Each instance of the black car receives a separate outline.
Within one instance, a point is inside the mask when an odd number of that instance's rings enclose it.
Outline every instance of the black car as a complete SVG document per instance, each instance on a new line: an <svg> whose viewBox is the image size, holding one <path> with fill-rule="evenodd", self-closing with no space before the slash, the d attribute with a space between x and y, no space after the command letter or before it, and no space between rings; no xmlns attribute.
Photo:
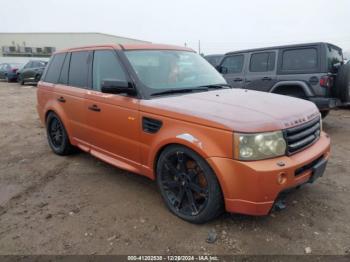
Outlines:
<svg viewBox="0 0 350 262"><path fill-rule="evenodd" d="M5 80L8 82L15 81L17 80L18 71L22 66L22 64L18 63L4 63L0 64L0 79L4 79Z"/></svg>
<svg viewBox="0 0 350 262"><path fill-rule="evenodd" d="M47 64L47 62L46 61L36 60L32 60L25 64L23 68L18 71L18 75L17 79L20 84L23 85L27 82L37 82L39 81L44 70Z"/></svg>
<svg viewBox="0 0 350 262"><path fill-rule="evenodd" d="M344 64L342 49L332 44L322 42L320 43L312 43L254 49L238 51L227 53L220 63L217 67L218 71L222 73L228 83L234 88L242 88L286 95L308 100L314 102L318 107L324 117L328 114L329 110L336 107L350 104L350 63Z"/></svg>

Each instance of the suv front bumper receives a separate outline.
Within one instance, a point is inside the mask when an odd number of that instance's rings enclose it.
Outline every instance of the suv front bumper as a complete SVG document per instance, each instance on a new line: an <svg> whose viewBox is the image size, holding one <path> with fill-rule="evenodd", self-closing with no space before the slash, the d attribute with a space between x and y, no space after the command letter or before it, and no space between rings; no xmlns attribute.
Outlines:
<svg viewBox="0 0 350 262"><path fill-rule="evenodd" d="M253 215L267 215L273 206L280 193L308 182L310 182L313 172L313 164L320 160L327 161L329 157L330 149L330 139L328 135L322 132L319 140L314 144L308 148L294 155L259 161L241 161L225 158L216 157L208 158L208 162L214 170L217 176L224 195L226 211L233 213L239 213ZM316 174L320 176L323 174Z"/></svg>

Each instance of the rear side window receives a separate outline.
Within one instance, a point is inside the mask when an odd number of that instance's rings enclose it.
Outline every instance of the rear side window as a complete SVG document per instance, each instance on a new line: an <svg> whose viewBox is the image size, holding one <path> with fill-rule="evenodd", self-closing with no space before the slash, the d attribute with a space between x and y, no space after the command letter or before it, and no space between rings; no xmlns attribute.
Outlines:
<svg viewBox="0 0 350 262"><path fill-rule="evenodd" d="M341 49L331 45L327 45L327 53L328 69L331 73L332 72L334 71L334 67L335 65L340 63L343 62L343 56L342 51Z"/></svg>
<svg viewBox="0 0 350 262"><path fill-rule="evenodd" d="M317 67L317 49L315 48L303 48L305 49L286 50L283 52L282 63L282 70L290 71L309 70L316 69Z"/></svg>
<svg viewBox="0 0 350 262"><path fill-rule="evenodd" d="M242 72L244 60L244 55L235 55L233 56L229 56L225 58L221 65L221 72L224 74L234 73L238 73Z"/></svg>
<svg viewBox="0 0 350 262"><path fill-rule="evenodd" d="M61 53L54 55L51 61L48 69L45 75L45 77L44 81L47 82L56 84L58 81L62 66L63 63L65 58L66 53Z"/></svg>
<svg viewBox="0 0 350 262"><path fill-rule="evenodd" d="M275 52L264 52L262 53L255 53L251 55L249 71L252 72L266 72L274 70L275 64Z"/></svg>
<svg viewBox="0 0 350 262"><path fill-rule="evenodd" d="M93 71L93 89L97 90L101 90L101 85L102 81L106 79L113 80L126 80L126 77L122 67L116 55L115 51L111 50L100 50L94 52Z"/></svg>
<svg viewBox="0 0 350 262"><path fill-rule="evenodd" d="M69 74L69 81L68 81L70 86L79 87L87 87L88 80L89 64L89 56L90 52L86 51L79 51L75 52L72 52L70 61Z"/></svg>
<svg viewBox="0 0 350 262"><path fill-rule="evenodd" d="M61 74L58 82L61 84L67 85L68 83L69 66L70 61L71 53L67 53L66 57L65 58L61 72Z"/></svg>

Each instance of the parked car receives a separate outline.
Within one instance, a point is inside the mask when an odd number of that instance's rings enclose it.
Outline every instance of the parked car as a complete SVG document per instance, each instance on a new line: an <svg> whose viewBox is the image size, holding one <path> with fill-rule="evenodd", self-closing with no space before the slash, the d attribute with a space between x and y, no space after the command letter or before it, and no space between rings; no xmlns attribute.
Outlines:
<svg viewBox="0 0 350 262"><path fill-rule="evenodd" d="M3 63L1 64L0 65L0 79L6 80L7 82L16 81L17 79L17 71L21 68L22 64L18 63Z"/></svg>
<svg viewBox="0 0 350 262"><path fill-rule="evenodd" d="M192 50L184 47L150 44L137 45L111 45L76 48L61 51L54 54L38 86L37 95L38 102L37 107L41 121L46 127L48 142L53 152L59 155L68 155L75 146L112 165L156 180L165 203L172 213L192 223L203 223L216 217L225 209L230 212L254 215L267 215L282 192L306 183L311 183L324 174L330 151L330 139L322 130L320 114L316 106L308 101L274 94L230 88L223 77L206 61Z"/></svg>
<svg viewBox="0 0 350 262"><path fill-rule="evenodd" d="M18 71L17 81L22 85L24 85L26 81L27 82L33 82L35 83L39 81L44 70L47 64L47 62L46 61L34 60L30 60L19 70Z"/></svg>
<svg viewBox="0 0 350 262"><path fill-rule="evenodd" d="M225 55L218 54L214 54L216 55L210 55L204 56L204 57L209 63L215 67L219 65L221 61L224 56Z"/></svg>
<svg viewBox="0 0 350 262"><path fill-rule="evenodd" d="M324 117L328 114L329 110L350 102L349 89L350 65L343 65L343 60L342 49L332 44L326 43L311 43L309 44L302 44L263 48L238 51L227 53L217 68L232 87L248 89L281 94L301 98L314 102L318 107Z"/></svg>

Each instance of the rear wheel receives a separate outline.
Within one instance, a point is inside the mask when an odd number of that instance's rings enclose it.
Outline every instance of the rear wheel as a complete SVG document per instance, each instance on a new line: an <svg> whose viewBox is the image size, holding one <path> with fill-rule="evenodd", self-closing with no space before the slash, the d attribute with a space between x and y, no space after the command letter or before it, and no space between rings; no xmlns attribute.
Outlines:
<svg viewBox="0 0 350 262"><path fill-rule="evenodd" d="M181 218L192 223L203 223L215 218L223 211L223 199L220 186L214 173L205 160L192 150L182 146L174 145L166 148L161 154L157 163L157 183L165 203L172 213Z"/></svg>
<svg viewBox="0 0 350 262"><path fill-rule="evenodd" d="M54 113L50 112L48 116L47 115L46 126L48 142L53 152L59 155L67 155L73 152L73 147L70 143L66 130L62 122L58 116Z"/></svg>

